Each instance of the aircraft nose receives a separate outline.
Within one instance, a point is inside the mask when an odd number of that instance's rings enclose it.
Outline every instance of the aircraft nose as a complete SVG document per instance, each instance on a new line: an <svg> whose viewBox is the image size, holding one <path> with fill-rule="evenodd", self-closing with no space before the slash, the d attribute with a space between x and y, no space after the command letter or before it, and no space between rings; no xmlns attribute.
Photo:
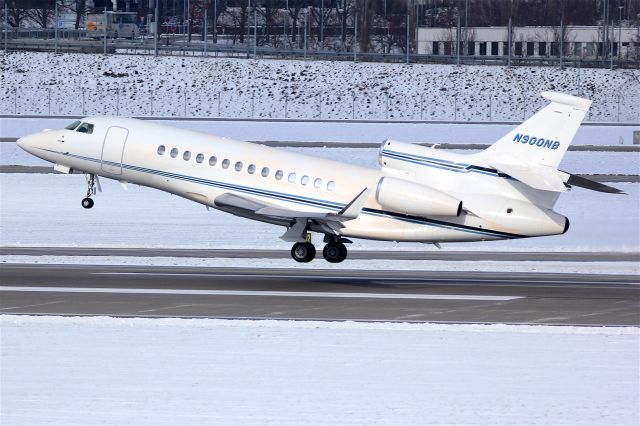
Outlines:
<svg viewBox="0 0 640 426"><path fill-rule="evenodd" d="M32 135L27 135L20 138L16 141L16 144L22 149L30 153L37 147L37 140L38 138L36 134L30 134Z"/></svg>

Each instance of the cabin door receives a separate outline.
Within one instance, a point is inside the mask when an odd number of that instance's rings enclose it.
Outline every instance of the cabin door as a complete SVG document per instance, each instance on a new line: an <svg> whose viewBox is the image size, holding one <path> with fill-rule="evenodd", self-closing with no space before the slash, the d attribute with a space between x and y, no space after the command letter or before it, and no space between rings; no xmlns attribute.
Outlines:
<svg viewBox="0 0 640 426"><path fill-rule="evenodd" d="M128 135L128 129L113 126L108 129L104 140L102 152L101 165L103 171L111 174L120 175L122 174L122 163L125 146Z"/></svg>

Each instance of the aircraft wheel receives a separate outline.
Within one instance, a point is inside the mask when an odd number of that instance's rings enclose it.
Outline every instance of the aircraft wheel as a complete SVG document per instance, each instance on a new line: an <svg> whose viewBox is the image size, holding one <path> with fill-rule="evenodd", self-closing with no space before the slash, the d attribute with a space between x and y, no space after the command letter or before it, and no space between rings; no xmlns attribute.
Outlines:
<svg viewBox="0 0 640 426"><path fill-rule="evenodd" d="M323 250L323 257L330 263L339 263L345 260L348 252L346 246L342 243L334 242L326 244Z"/></svg>
<svg viewBox="0 0 640 426"><path fill-rule="evenodd" d="M302 243L295 243L291 250L291 254L292 258L298 262L307 263L314 259L316 254L316 250L312 243L307 242Z"/></svg>
<svg viewBox="0 0 640 426"><path fill-rule="evenodd" d="M81 203L83 208L88 209L92 208L94 204L94 201L90 198L86 197L88 198L84 198Z"/></svg>

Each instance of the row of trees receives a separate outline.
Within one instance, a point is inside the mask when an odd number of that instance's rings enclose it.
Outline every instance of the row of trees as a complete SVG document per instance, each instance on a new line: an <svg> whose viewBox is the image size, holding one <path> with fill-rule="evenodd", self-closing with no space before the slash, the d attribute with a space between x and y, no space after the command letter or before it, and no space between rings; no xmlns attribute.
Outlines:
<svg viewBox="0 0 640 426"><path fill-rule="evenodd" d="M413 30L418 26L452 28L460 17L463 26L506 26L510 18L514 26L547 26L558 27L561 18L565 25L601 25L612 20L624 19L628 25L640 25L640 0L187 0L157 0L164 32L177 31L184 32L201 31L206 10L209 31L214 37L223 32L231 42L245 43L247 35L257 32L258 44L281 48L302 46L306 41L312 47L333 50L351 50L356 42L360 52L404 52L409 42L415 39ZM13 27L21 27L25 22L45 28L52 26L56 1L59 9L75 15L75 27L79 29L90 6L99 11L106 9L113 10L113 1L117 1L118 10L132 10L150 16L155 0L4 0L8 8L7 23ZM307 40L302 39L306 28ZM183 8L188 3L189 11Z"/></svg>

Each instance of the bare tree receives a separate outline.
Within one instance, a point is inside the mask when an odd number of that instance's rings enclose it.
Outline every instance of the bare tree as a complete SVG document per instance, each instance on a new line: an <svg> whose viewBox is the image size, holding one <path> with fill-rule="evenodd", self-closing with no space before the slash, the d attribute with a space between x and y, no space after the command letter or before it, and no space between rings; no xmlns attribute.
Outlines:
<svg viewBox="0 0 640 426"><path fill-rule="evenodd" d="M55 0L31 0L31 7L27 13L29 18L35 22L42 28L47 28L54 19Z"/></svg>
<svg viewBox="0 0 640 426"><path fill-rule="evenodd" d="M27 17L27 13L30 7L30 2L21 0L4 0L8 2L7 3L8 14L7 19L9 25L16 28L20 27L22 23Z"/></svg>

